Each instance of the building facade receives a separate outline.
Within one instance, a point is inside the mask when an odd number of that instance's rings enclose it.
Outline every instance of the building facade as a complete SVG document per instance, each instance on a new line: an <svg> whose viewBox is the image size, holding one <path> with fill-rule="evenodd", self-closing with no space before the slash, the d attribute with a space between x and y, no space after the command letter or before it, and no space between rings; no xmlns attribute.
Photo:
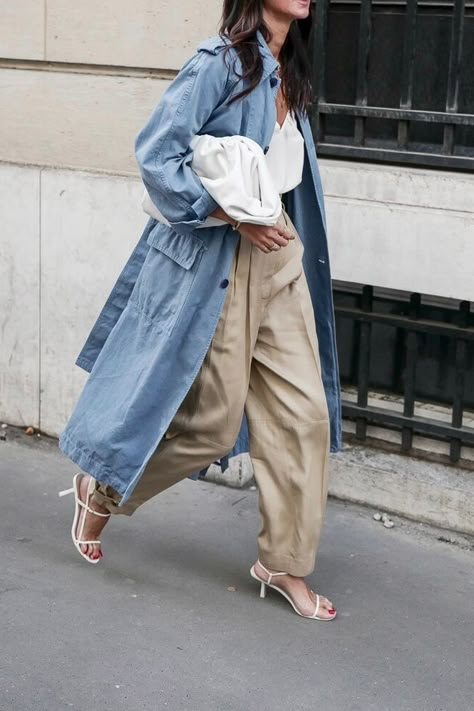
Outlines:
<svg viewBox="0 0 474 711"><path fill-rule="evenodd" d="M127 1L18 0L14 4L1 1L0 32L0 209L2 217L0 261L0 420L17 425L32 425L53 436L62 429L86 376L73 363L87 333L147 219L140 207L142 189L133 153L133 139L173 76L203 38L215 33L221 7L220 0L205 3L138 0L133 4ZM370 77L363 67L378 66L382 50L373 39L382 22L380 8L364 2L345 7L343 3L322 3L313 11L317 22L312 42L316 106L313 118L325 195L338 318L342 371L346 387L346 431L397 442L404 437L408 450L434 432L413 432L405 421L381 422L376 412L381 400L391 403L389 410L413 419L418 385L405 375L417 365L405 355L418 347L399 333L410 334L405 324L395 323L396 336L385 338L383 330L394 326L380 318L377 327L354 311L375 312L377 302L395 304L389 314L401 316L399 304L407 303L411 316L420 317L412 294L420 295L421 306L459 312L459 304L474 301L474 176L471 162L434 162L428 158L405 160L401 154L420 152L408 144L395 157L390 152L390 132L368 126L371 119L397 121L398 140L409 115L370 114L370 107L394 110L387 98L371 95L369 87L383 83L383 75ZM467 345L451 352L466 374L456 418L466 430L466 408L474 385L469 377L472 349L470 314L456 337ZM453 396L420 390L434 420L452 419ZM395 32L385 32L385 51L410 72L410 64L401 33L398 45L386 44ZM396 338L402 362L392 380L381 364ZM464 48L474 47L471 9L462 5ZM449 454L452 439L448 431L434 434L439 454ZM396 11L411 28L418 6L404 4ZM467 85L460 87L470 102L474 95L471 72ZM409 111L415 108L401 91L399 108ZM458 442L458 458L470 459L463 441ZM451 23L456 37L460 31L454 4ZM453 377L459 391L460 374L454 365ZM354 71L354 86L341 80ZM356 24L347 24L350 11L357 14ZM442 41L435 31L433 43Z"/></svg>

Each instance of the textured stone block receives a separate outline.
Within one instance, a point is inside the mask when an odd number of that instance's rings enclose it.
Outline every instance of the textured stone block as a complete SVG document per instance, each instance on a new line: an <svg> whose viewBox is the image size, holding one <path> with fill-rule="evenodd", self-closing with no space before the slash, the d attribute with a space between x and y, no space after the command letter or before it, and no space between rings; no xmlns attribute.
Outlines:
<svg viewBox="0 0 474 711"><path fill-rule="evenodd" d="M57 434L63 427L86 379L86 373L74 365L78 353L127 258L138 240L147 218L140 208L141 184L138 180L109 176L101 176L69 171L44 170L42 175L41 340L41 428L51 434Z"/></svg>
<svg viewBox="0 0 474 711"><path fill-rule="evenodd" d="M22 426L29 425L38 426L39 404L39 255L40 245L39 222L39 170L3 165L0 169L0 213L2 217L0 232L0 421Z"/></svg>
<svg viewBox="0 0 474 711"><path fill-rule="evenodd" d="M179 5L171 0L137 0L133 3L128 0L82 0L76 3L69 0L48 0L47 47L47 60L57 61L170 69L176 69L181 66L202 39L215 33L222 6L221 0L199 3L194 0L180 0Z"/></svg>
<svg viewBox="0 0 474 711"><path fill-rule="evenodd" d="M14 59L30 59L39 60L44 59L45 41L45 0L19 0L9 1L5 0L1 3L0 14L0 57Z"/></svg>

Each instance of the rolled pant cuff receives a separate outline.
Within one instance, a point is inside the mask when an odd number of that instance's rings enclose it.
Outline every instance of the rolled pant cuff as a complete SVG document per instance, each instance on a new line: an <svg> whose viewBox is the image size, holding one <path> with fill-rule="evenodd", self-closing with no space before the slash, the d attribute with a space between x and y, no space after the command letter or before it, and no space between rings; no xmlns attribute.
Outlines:
<svg viewBox="0 0 474 711"><path fill-rule="evenodd" d="M95 503L103 507L110 513L113 515L120 514L130 516L136 511L136 507L128 505L128 503L123 506L119 506L117 501L113 498L104 494L100 490L96 489L93 494L93 498Z"/></svg>
<svg viewBox="0 0 474 711"><path fill-rule="evenodd" d="M315 565L315 557L298 559L288 556L284 556L274 557L270 555L259 553L259 560L267 569L278 571L285 572L296 577L305 577L309 575L314 571Z"/></svg>

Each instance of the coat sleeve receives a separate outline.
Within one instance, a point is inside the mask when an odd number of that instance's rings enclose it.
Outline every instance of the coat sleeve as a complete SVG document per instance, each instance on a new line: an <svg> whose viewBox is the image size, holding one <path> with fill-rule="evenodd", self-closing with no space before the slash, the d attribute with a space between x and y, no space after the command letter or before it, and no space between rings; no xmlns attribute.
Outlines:
<svg viewBox="0 0 474 711"><path fill-rule="evenodd" d="M145 125L135 138L135 154L143 181L153 202L168 221L176 232L185 234L200 226L218 205L204 187L199 178L191 168L192 152L190 145L193 136L199 133L214 110L224 98L229 72L221 52L217 55L204 51L198 51L183 67L165 92Z"/></svg>

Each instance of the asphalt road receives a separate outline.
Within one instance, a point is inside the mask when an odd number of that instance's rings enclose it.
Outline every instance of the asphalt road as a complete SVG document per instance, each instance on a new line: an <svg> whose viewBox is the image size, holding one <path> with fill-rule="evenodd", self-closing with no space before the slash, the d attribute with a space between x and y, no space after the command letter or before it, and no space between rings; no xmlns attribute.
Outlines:
<svg viewBox="0 0 474 711"><path fill-rule="evenodd" d="M0 710L31 711L74 709L82 711L158 710L189 711L276 711L292 709L327 711L474 711L473 661L474 657L474 548L438 541L436 531L398 520L390 531L372 519L373 511L330 501L312 586L332 599L339 611L336 621L324 623L299 618L281 597L272 592L262 601L248 571L256 555L255 541L258 525L257 492L186 480L143 507L132 518L114 517L104 536L104 558L98 566L87 565L74 550L69 535L73 498L58 499L57 490L69 486L74 467L49 442L32 438L28 441L0 441Z"/></svg>

